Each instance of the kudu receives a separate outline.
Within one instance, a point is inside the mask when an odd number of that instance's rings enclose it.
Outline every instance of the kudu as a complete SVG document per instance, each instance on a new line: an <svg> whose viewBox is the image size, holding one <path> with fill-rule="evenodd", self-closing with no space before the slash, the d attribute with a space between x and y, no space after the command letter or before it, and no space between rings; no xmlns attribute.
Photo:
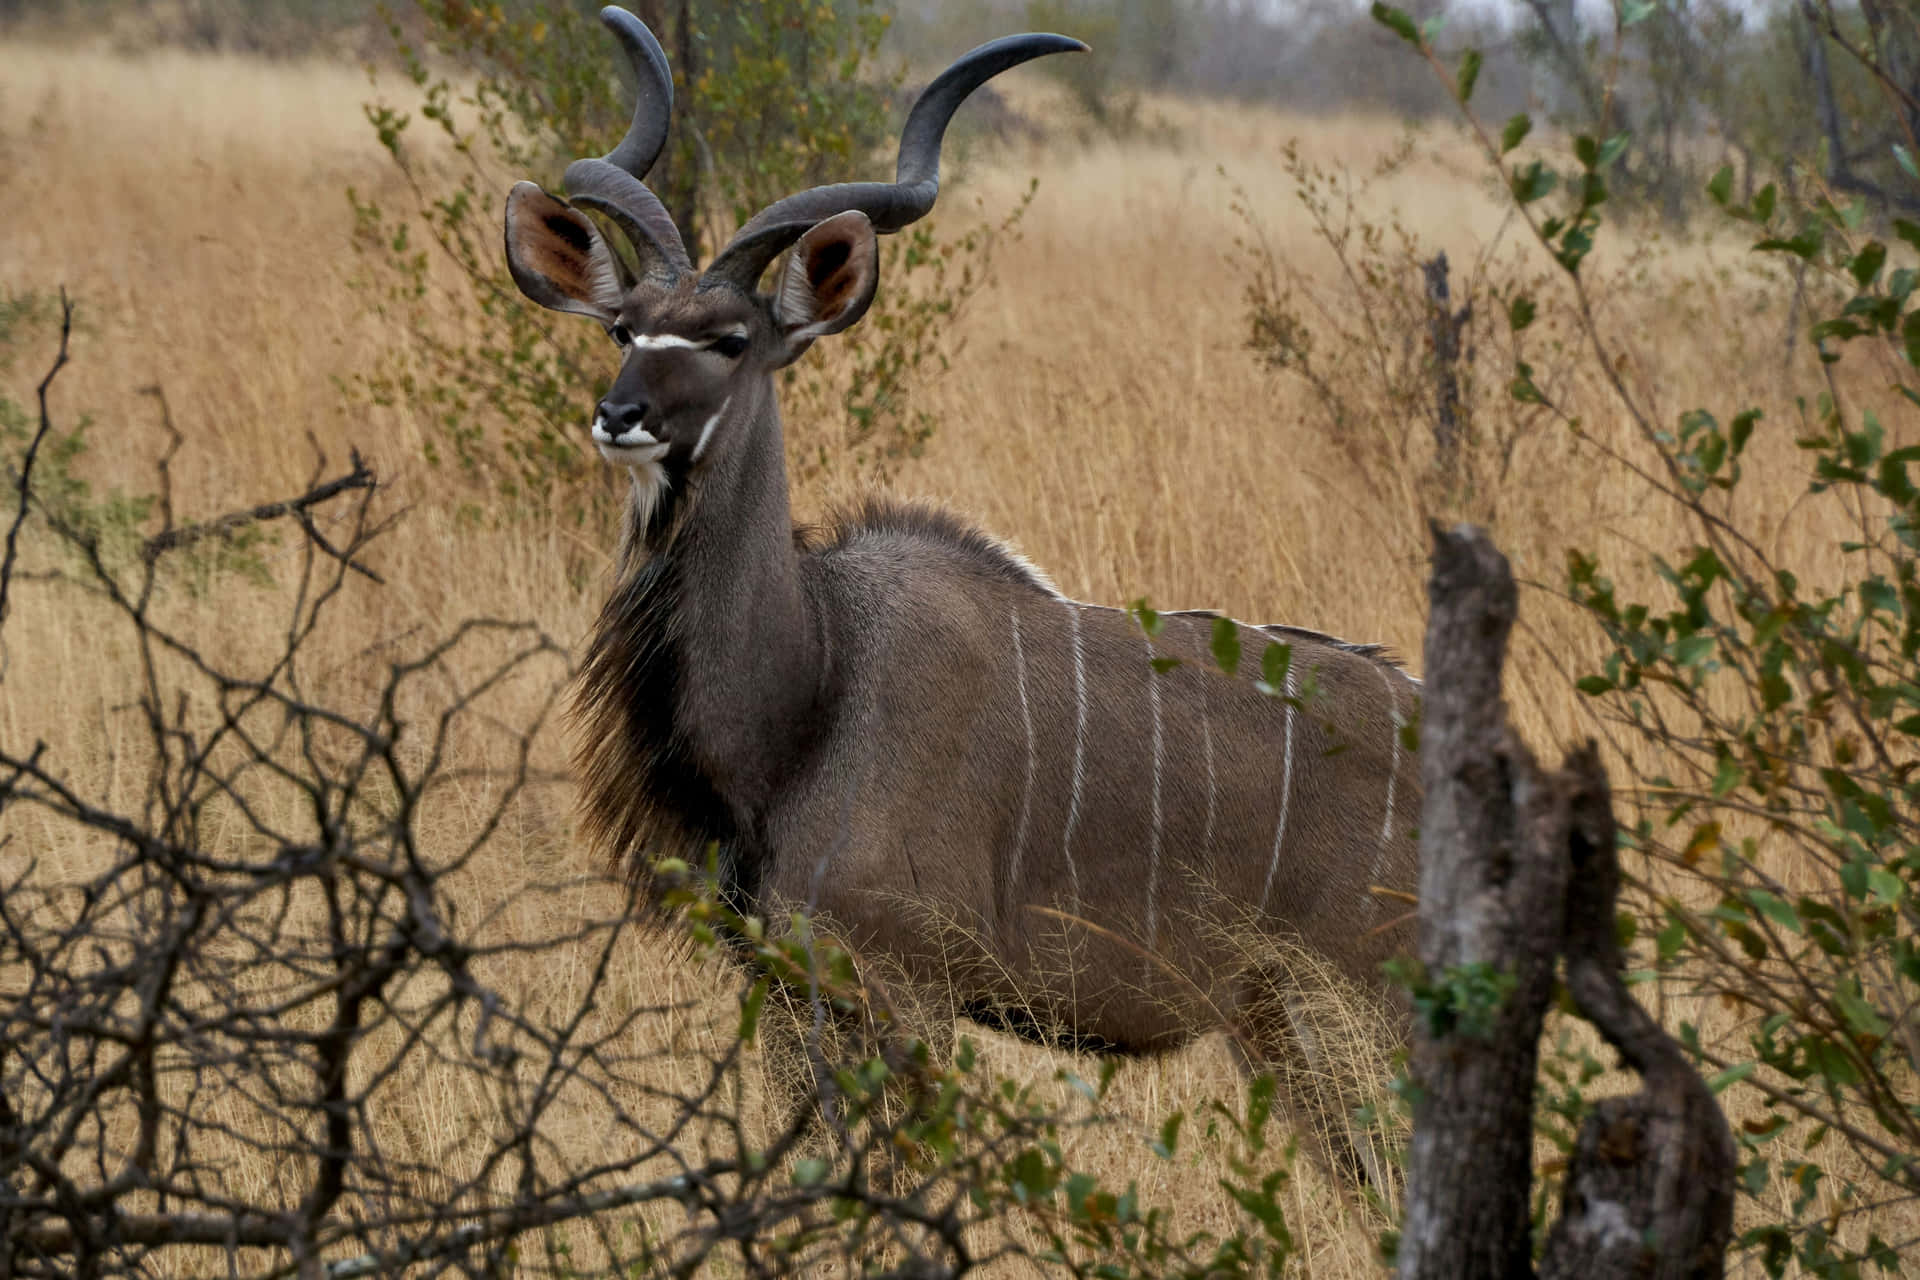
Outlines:
<svg viewBox="0 0 1920 1280"><path fill-rule="evenodd" d="M568 166L565 201L523 181L506 202L506 252L514 280L535 303L597 320L621 349L623 363L591 422L599 452L633 477L614 587L599 616L577 685L586 832L638 875L665 855L700 863L717 846L723 891L739 909L768 914L796 905L824 915L851 946L980 1017L1062 1027L1081 1039L1129 1051L1160 1050L1226 1024L1255 1060L1276 1064L1316 1052L1283 983L1248 960L1250 939L1287 939L1379 998L1381 961L1407 945L1421 783L1401 732L1417 711L1418 684L1375 650L1296 628L1232 625L1245 652L1290 646L1280 690L1216 670L1214 614L1167 613L1155 638L1128 612L1072 601L1003 544L938 509L873 501L823 533L792 528L774 372L864 315L877 287L877 239L926 215L936 199L941 138L956 107L989 77L1032 58L1085 46L1055 34L1006 37L969 52L927 87L904 125L895 182L828 185L783 198L749 220L703 272L695 269L662 203L642 182L665 140L672 94L664 53L632 14L602 11L637 74L640 95L629 134L612 153ZM601 214L625 235L631 264L583 211ZM791 248L769 294L757 290L766 267Z"/></svg>

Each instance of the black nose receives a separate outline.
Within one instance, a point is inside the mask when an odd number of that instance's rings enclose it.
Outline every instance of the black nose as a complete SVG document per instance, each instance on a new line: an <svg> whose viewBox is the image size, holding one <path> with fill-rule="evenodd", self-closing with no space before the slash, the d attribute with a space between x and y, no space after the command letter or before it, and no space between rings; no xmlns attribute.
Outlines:
<svg viewBox="0 0 1920 1280"><path fill-rule="evenodd" d="M598 407L598 411L608 433L617 438L636 428L640 427L646 414L648 406L644 403L619 403L603 400Z"/></svg>

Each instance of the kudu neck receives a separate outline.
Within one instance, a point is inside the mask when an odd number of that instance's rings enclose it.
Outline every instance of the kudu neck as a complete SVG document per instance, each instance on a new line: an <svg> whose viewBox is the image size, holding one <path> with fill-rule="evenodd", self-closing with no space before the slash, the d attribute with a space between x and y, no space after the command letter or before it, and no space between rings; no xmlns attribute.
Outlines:
<svg viewBox="0 0 1920 1280"><path fill-rule="evenodd" d="M777 402L770 381L717 430L733 433L705 468L686 479L679 510L643 552L666 597L677 682L673 725L716 790L738 811L755 812L797 758L818 721L817 704L824 681L824 649L815 611L804 589L794 540Z"/></svg>

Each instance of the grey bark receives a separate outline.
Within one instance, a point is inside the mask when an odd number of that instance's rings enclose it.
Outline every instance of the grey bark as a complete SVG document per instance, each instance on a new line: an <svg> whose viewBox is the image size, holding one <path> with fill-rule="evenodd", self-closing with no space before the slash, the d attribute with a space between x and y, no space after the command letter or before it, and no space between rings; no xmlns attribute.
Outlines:
<svg viewBox="0 0 1920 1280"><path fill-rule="evenodd" d="M1563 1217L1551 1229L1540 1273L1544 1277L1718 1277L1730 1237L1735 1151L1712 1095L1676 1045L1626 991L1613 925L1619 874L1607 781L1591 744L1574 752L1560 772L1546 773L1509 727L1500 695L1501 667L1518 600L1508 564L1483 532L1464 526L1435 533L1422 750L1426 802L1421 829L1421 963L1411 1070L1417 1096L1399 1271L1402 1280L1532 1276L1529 1226L1533 1093L1539 1036L1559 956L1566 956L1566 984L1581 1011L1644 1079L1640 1092L1601 1103L1583 1126L1566 1177Z"/></svg>

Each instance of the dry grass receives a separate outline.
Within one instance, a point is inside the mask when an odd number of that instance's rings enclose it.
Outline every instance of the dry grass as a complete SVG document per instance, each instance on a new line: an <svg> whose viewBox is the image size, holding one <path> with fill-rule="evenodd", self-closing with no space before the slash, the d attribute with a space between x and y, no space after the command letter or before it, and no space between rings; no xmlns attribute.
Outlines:
<svg viewBox="0 0 1920 1280"><path fill-rule="evenodd" d="M953 333L953 370L924 393L943 425L925 460L901 474L902 489L946 502L1011 540L1082 599L1224 608L1244 618L1293 622L1419 654L1424 620L1424 521L1416 476L1360 473L1352 452L1324 436L1300 387L1263 372L1244 350L1243 275L1229 248L1245 228L1229 213L1230 179L1243 185L1277 252L1324 276L1330 268L1277 165L1281 142L1297 134L1308 157L1362 171L1397 141L1394 123L1164 104L1182 145L1007 154L979 166L966 193L991 214L1008 208L1029 172L1045 174L1039 198L989 291ZM397 414L352 421L332 384L391 339L353 291L346 185L382 192L392 178L359 114L366 83L352 70L159 55L143 60L0 46L0 289L68 289L81 300L84 329L55 408L96 420L85 470L97 484L146 487L161 442L146 385L161 385L187 443L174 466L177 506L188 517L298 489L315 465L308 437L336 459L358 446L412 511L378 561L391 586L364 592L361 630L323 638L345 686L382 643L477 613L535 618L565 643L582 637L596 603L560 567L601 553L557 521L521 520L502 530L460 518L459 504L479 496L420 461L423 424ZM1736 374L1780 422L1805 371L1779 368L1784 315L1738 312L1748 298L1737 251L1711 243L1666 247L1653 262L1604 264L1622 282L1608 316L1639 352L1622 366L1668 418L1681 406L1726 403ZM125 655L95 646L82 620L33 594L9 622L0 732L11 742L44 738L83 791L136 793L112 762L130 758ZM1619 556L1666 533L1622 474L1560 432L1531 442L1493 517L1522 577L1555 583L1563 547L1584 544ZM1240 1088L1229 1054L1216 1037L1180 1054L1124 1065L1112 1096L1129 1123L1081 1138L1076 1160L1153 1201L1178 1203L1193 1226L1222 1227L1231 1215L1206 1143L1172 1166L1146 1156L1140 1134L1163 1114ZM1411 161L1373 193L1381 208L1396 204L1419 241L1470 264L1502 223L1462 137L1441 129L1419 138ZM1564 665L1598 646L1570 615L1531 595L1511 683L1519 727L1541 745L1583 731ZM1303 1163L1287 1210L1313 1276L1368 1275L1378 1226ZM535 869L585 865L556 794L473 877L490 906ZM1820 566L1834 535L1794 512L1797 472L1778 466L1751 495L1771 534ZM209 640L238 655L281 606L273 590L232 585L207 614ZM722 985L639 946L621 956L632 989L688 994ZM433 1150L471 1104L422 1087L396 1138ZM1024 1079L1045 1079L1072 1059L986 1034L989 1065ZM1628 428L1588 386L1570 386L1592 436L1631 450ZM78 858L84 851L44 848L49 832L23 832L14 848ZM593 1147L593 1117L580 1114L572 1141ZM543 762L560 768L564 744L549 734ZM801 512L819 509L829 494L798 494ZM43 362L36 349L15 373L24 379ZM565 984L570 978L544 971L524 981Z"/></svg>

